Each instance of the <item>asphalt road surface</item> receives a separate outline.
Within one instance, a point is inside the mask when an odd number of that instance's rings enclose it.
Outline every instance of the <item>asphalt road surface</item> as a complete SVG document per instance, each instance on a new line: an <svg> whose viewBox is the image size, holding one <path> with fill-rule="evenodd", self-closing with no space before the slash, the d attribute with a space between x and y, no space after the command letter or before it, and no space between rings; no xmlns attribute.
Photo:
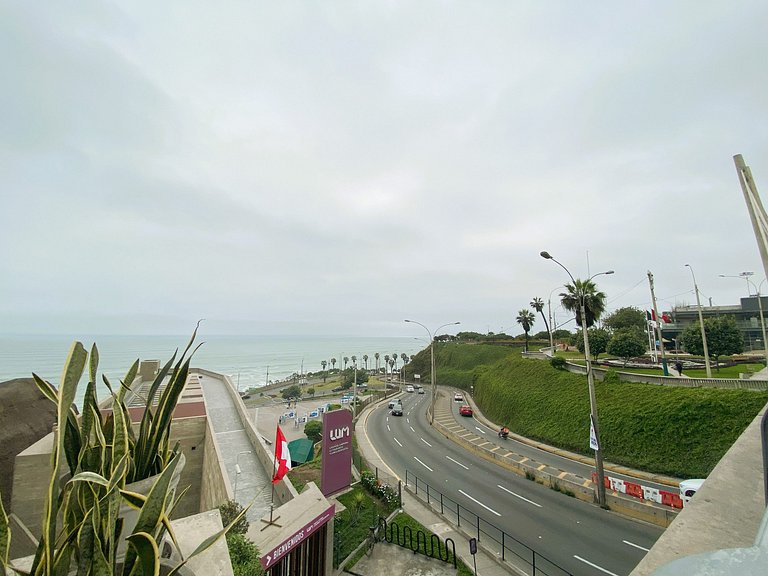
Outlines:
<svg viewBox="0 0 768 576"><path fill-rule="evenodd" d="M414 475L459 504L523 543L570 573L577 575L609 575L623 576L629 574L663 531L659 527L625 518L537 484L472 454L442 436L428 425L425 417L430 395L402 394L403 417L392 416L386 405L375 409L368 421L368 435L379 454L401 479ZM435 415L459 411L457 404L438 401ZM473 427L483 428L472 418L465 418L466 425L479 434ZM495 437L495 432L485 428L485 433Z"/></svg>

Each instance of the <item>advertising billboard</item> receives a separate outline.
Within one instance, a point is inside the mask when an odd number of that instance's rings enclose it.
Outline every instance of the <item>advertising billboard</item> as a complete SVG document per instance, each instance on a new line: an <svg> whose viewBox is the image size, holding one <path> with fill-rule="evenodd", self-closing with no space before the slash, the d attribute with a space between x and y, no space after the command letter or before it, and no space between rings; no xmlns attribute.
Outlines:
<svg viewBox="0 0 768 576"><path fill-rule="evenodd" d="M351 485L352 443L352 413L346 409L339 409L329 412L324 412L323 417L322 460L321 481L321 491L326 496L333 494Z"/></svg>

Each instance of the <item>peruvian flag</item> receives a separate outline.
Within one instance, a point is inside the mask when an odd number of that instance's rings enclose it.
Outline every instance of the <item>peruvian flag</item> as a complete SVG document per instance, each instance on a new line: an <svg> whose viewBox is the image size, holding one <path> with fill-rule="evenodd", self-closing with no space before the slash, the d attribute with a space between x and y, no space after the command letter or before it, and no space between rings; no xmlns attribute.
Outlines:
<svg viewBox="0 0 768 576"><path fill-rule="evenodd" d="M277 428L275 444L275 458L276 470L272 480L273 484L279 482L291 468L291 458L287 442L278 424Z"/></svg>

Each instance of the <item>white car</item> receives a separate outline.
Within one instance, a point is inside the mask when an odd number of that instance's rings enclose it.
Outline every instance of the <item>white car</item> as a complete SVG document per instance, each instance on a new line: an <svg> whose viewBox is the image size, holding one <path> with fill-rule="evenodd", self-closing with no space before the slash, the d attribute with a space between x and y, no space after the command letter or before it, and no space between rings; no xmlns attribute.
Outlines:
<svg viewBox="0 0 768 576"><path fill-rule="evenodd" d="M683 502L684 506L689 502L696 492L700 489L704 482L704 479L691 479L680 482L679 486L680 496Z"/></svg>
<svg viewBox="0 0 768 576"><path fill-rule="evenodd" d="M454 398L454 402L464 402L464 400L463 395L459 393L455 393Z"/></svg>
<svg viewBox="0 0 768 576"><path fill-rule="evenodd" d="M408 385L406 388L406 392L413 393L414 391L414 387L412 385Z"/></svg>

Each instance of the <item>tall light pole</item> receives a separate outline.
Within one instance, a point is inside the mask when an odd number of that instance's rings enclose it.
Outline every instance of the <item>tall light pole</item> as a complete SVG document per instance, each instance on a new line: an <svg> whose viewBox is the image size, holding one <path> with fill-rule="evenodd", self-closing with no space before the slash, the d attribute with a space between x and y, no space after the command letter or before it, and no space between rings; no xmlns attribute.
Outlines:
<svg viewBox="0 0 768 576"><path fill-rule="evenodd" d="M601 507L605 507L605 496L604 471L600 438L598 414L594 382L594 376L592 371L586 318L585 295L582 291L579 298L581 322L584 344L586 366L590 403L591 426L594 431L595 443L593 447L595 454L595 466L596 470L598 503ZM565 266L554 258L545 250L539 254L544 258L553 261L566 271L576 290L576 282L573 276ZM613 269L590 276L587 282L600 275L614 274Z"/></svg>
<svg viewBox="0 0 768 576"><path fill-rule="evenodd" d="M429 336L430 345L431 363L432 396L431 400L430 421L430 425L433 424L435 405L437 393L437 378L435 366L434 345L434 337L440 329L448 326L459 325L459 321L445 324L439 327L432 332L422 323L412 320L405 319L405 323L413 323L419 325L426 330Z"/></svg>
<svg viewBox="0 0 768 576"><path fill-rule="evenodd" d="M703 319L702 307L701 306L699 292L693 270L689 263L684 266L688 267L691 273L693 279L695 292L702 339L705 362L706 374L707 378L712 378L711 368L704 324Z"/></svg>
<svg viewBox="0 0 768 576"><path fill-rule="evenodd" d="M757 286L748 278L754 273L750 272L743 272L736 276L720 274L720 277L745 278L749 287L750 283L755 290L758 303L762 336L763 340L763 345L765 356L766 366L768 366L768 342L766 342L766 331L765 322L761 298L761 291L762 284L766 281L765 277Z"/></svg>
<svg viewBox="0 0 768 576"><path fill-rule="evenodd" d="M549 334L550 338L550 347L554 354L554 346L553 333L555 329L555 322L553 321L553 317L551 305L551 297L554 292L563 287L561 285L554 288L550 293L547 301L550 330Z"/></svg>

